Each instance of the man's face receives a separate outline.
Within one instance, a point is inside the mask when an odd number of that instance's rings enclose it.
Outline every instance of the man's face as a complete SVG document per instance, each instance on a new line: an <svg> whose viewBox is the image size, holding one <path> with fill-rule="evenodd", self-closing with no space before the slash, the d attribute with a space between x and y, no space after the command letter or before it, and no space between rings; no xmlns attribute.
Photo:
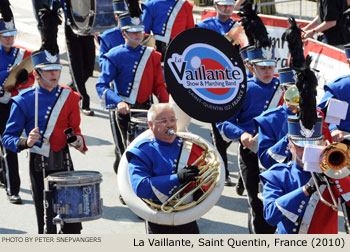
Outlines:
<svg viewBox="0 0 350 252"><path fill-rule="evenodd" d="M221 5L217 4L215 5L216 9L220 12L219 13L223 15L224 14L228 15L229 17L232 13L234 8L234 5Z"/></svg>
<svg viewBox="0 0 350 252"><path fill-rule="evenodd" d="M261 66L255 65L254 74L258 79L266 83L268 83L272 81L274 74L275 66Z"/></svg>
<svg viewBox="0 0 350 252"><path fill-rule="evenodd" d="M0 42L2 46L2 47L6 48L10 48L12 47L14 43L15 38L14 34L13 36L6 36L0 35Z"/></svg>
<svg viewBox="0 0 350 252"><path fill-rule="evenodd" d="M153 133L155 138L157 138L157 139L165 142L172 143L176 137L176 136L168 134L168 129L173 129L176 133L177 127L176 122L177 120L175 116L174 110L170 108L165 108L157 110L156 116L154 122L148 122L149 126Z"/></svg>
<svg viewBox="0 0 350 252"><path fill-rule="evenodd" d="M134 32L130 32L124 31L125 34L127 34L127 36L124 36L125 40L126 40L127 44L133 47L137 47L141 42L142 41L144 32L142 31Z"/></svg>
<svg viewBox="0 0 350 252"><path fill-rule="evenodd" d="M58 85L59 78L60 76L61 70L41 70L40 72L42 76L41 77L38 73L34 71L34 74L37 79L38 79L39 85L46 89L50 90L54 88Z"/></svg>
<svg viewBox="0 0 350 252"><path fill-rule="evenodd" d="M301 166L303 166L302 162L299 160L302 160L303 157L304 147L299 146L290 141L289 143L289 147L291 151L293 158L296 162L297 163Z"/></svg>

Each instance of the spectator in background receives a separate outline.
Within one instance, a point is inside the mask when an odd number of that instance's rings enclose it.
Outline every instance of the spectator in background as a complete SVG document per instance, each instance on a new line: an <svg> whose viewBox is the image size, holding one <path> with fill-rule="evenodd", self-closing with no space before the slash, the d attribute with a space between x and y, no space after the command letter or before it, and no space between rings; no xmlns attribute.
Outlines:
<svg viewBox="0 0 350 252"><path fill-rule="evenodd" d="M349 33L347 28L345 24L345 15L343 14L346 9L347 4L346 0L319 0L317 4L318 4L318 14L311 23L304 27L303 30L305 32L303 35L303 39L311 38L315 35L319 34L318 39L327 44L343 49L343 45L347 43L349 39Z"/></svg>
<svg viewBox="0 0 350 252"><path fill-rule="evenodd" d="M237 0L234 5L234 11L239 11L240 10L240 6L247 0Z"/></svg>

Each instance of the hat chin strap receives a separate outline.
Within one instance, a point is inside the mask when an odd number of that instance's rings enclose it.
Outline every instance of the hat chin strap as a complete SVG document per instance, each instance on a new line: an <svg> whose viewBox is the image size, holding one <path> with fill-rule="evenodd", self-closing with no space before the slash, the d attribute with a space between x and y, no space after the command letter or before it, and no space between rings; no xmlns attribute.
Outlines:
<svg viewBox="0 0 350 252"><path fill-rule="evenodd" d="M260 81L267 85L268 84L272 81L266 82L265 82L257 70L256 66L257 65L253 64L253 68L257 77L259 80Z"/></svg>
<svg viewBox="0 0 350 252"><path fill-rule="evenodd" d="M142 36L143 37L139 40L137 40L133 39L129 36L127 31L124 32L125 35L128 39L129 40L133 43L135 43L140 44L142 41L144 37L143 33Z"/></svg>
<svg viewBox="0 0 350 252"><path fill-rule="evenodd" d="M291 153L293 153L296 160L297 161L299 162L301 166L303 166L303 162L301 158L299 157L295 151L295 147L294 146L290 149Z"/></svg>
<svg viewBox="0 0 350 252"><path fill-rule="evenodd" d="M40 69L36 69L36 70L41 78L45 81L51 85L55 86L59 84L58 83L60 78L61 71L58 77L57 82L53 82L49 80L42 74Z"/></svg>
<svg viewBox="0 0 350 252"><path fill-rule="evenodd" d="M0 43L2 47L8 48L12 48L14 44L14 42L10 44L2 43L3 42Z"/></svg>

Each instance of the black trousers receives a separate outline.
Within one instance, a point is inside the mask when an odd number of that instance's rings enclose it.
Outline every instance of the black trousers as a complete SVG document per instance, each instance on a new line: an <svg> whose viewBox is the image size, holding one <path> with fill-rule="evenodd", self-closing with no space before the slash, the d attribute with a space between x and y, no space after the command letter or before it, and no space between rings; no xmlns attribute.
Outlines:
<svg viewBox="0 0 350 252"><path fill-rule="evenodd" d="M82 98L82 109L90 109L90 98L87 92L85 84L89 77L93 75L94 66L95 62L95 51L94 36L81 36L74 34L70 26L65 25L65 33L69 64L73 82Z"/></svg>
<svg viewBox="0 0 350 252"><path fill-rule="evenodd" d="M44 218L45 218L44 213L44 207L43 203L44 199L43 195L44 187L44 177L59 171L45 171L45 175L43 170L39 171L34 162L35 156L41 156L34 153L30 153L29 163L30 167L30 177L32 193L37 219L38 234L44 234L44 223L45 225ZM82 227L81 223L64 223L62 230L59 232L66 234L80 234ZM57 233L56 227L54 225L53 228L52 233ZM68 169L64 169L63 171ZM53 220L48 220L51 221Z"/></svg>
<svg viewBox="0 0 350 252"><path fill-rule="evenodd" d="M164 59L167 48L167 44L164 43L164 42L157 40L156 41L156 50L161 53L162 57L161 58L161 62L164 62ZM170 45L170 40L169 43Z"/></svg>
<svg viewBox="0 0 350 252"><path fill-rule="evenodd" d="M4 160L0 160L2 167L0 177L5 181L1 181L6 185L8 195L18 195L20 190L20 180L19 171L18 158L17 153L6 149L7 157L6 159L8 168L6 166ZM5 129L7 120L8 120L11 107L11 101L6 104L0 103L0 135L2 135ZM3 148L2 144L0 148Z"/></svg>
<svg viewBox="0 0 350 252"><path fill-rule="evenodd" d="M249 213L248 228L250 233L259 234L270 234L275 232L275 227L271 227L265 220L263 216L263 202L258 198L259 186L259 167L257 154L244 147L240 142L238 149L238 157L239 167L244 186L246 188L248 200L249 209Z"/></svg>
<svg viewBox="0 0 350 252"><path fill-rule="evenodd" d="M146 221L145 220L146 229L146 233L149 234L199 234L199 229L196 221L191 222L183 225L174 226L162 225Z"/></svg>
<svg viewBox="0 0 350 252"><path fill-rule="evenodd" d="M223 160L225 168L225 178L228 178L229 176L228 164L227 151L228 148L232 142L233 141L227 142L222 138L222 137L215 125L215 123L213 123L211 124L212 128L211 134L213 143L214 145L217 149Z"/></svg>

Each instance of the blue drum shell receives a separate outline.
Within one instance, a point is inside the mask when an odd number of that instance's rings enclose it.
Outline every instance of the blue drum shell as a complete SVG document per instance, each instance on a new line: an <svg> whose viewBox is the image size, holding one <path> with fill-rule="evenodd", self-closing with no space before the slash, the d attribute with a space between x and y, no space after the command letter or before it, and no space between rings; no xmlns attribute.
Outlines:
<svg viewBox="0 0 350 252"><path fill-rule="evenodd" d="M134 139L150 127L148 126L147 121L147 117L131 117L131 119L130 120L133 125L133 139Z"/></svg>
<svg viewBox="0 0 350 252"><path fill-rule="evenodd" d="M49 175L48 180L53 190L53 198L54 212L60 216L65 222L70 223L94 220L102 217L102 199L100 199L100 184L102 180L102 176L99 172L81 171L76 171L72 172L60 172Z"/></svg>

